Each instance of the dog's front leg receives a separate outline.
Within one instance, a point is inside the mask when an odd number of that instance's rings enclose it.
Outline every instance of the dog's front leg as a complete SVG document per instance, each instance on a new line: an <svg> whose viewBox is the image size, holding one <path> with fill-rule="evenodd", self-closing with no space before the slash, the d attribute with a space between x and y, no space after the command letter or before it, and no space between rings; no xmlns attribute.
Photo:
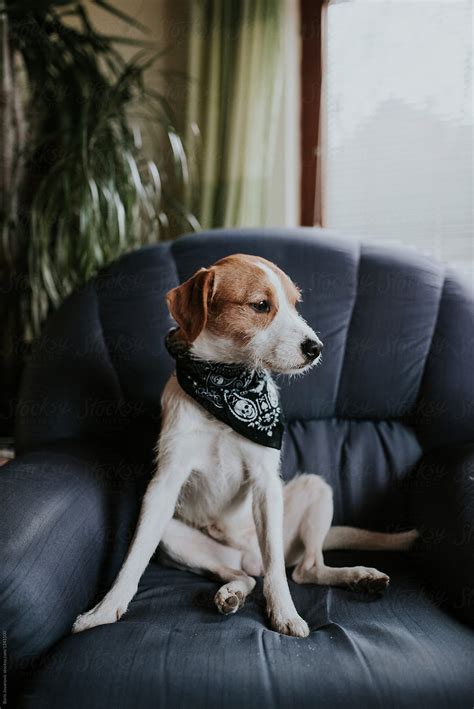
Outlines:
<svg viewBox="0 0 474 709"><path fill-rule="evenodd" d="M290 594L285 567L283 540L283 499L282 484L275 466L263 466L252 473L253 485L253 513L264 566L264 592L267 604L267 611L273 628L283 634L300 637L306 637L309 633L308 625L298 614Z"/></svg>
<svg viewBox="0 0 474 709"><path fill-rule="evenodd" d="M100 625L116 622L126 611L130 602L137 591L139 581L161 539L166 526L173 516L181 487L191 472L189 455L171 455L167 452L159 456L157 473L150 482L143 500L137 527L124 564L111 589L97 605L85 614L78 616L72 629L73 634Z"/></svg>

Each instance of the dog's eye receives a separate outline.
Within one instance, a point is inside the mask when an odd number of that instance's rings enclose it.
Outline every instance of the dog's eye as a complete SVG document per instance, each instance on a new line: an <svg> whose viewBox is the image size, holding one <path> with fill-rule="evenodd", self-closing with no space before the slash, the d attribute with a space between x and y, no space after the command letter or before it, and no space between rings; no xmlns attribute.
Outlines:
<svg viewBox="0 0 474 709"><path fill-rule="evenodd" d="M266 300L261 300L261 301L254 303L250 303L251 306L256 312L261 313L268 313L270 310L270 305L268 301Z"/></svg>

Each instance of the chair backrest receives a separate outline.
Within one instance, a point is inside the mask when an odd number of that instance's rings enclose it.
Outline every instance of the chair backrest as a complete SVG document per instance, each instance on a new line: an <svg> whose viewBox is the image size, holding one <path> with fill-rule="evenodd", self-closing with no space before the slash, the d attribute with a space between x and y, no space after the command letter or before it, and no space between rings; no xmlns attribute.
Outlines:
<svg viewBox="0 0 474 709"><path fill-rule="evenodd" d="M298 471L319 472L335 487L336 522L389 527L403 522L404 506L403 481L420 459L425 449L474 440L474 379L472 363L474 348L474 310L472 294L444 267L405 248L386 248L316 229L268 230L217 230L183 237L175 242L142 249L125 256L69 298L51 318L25 372L17 420L17 439L21 451L55 439L95 436L127 447L129 454L150 458L159 431L160 395L173 366L162 341L171 324L164 298L166 292L201 268L233 252L257 254L275 262L288 273L303 290L302 314L324 340L324 363L300 379L280 382L288 428L284 443L283 474L288 478Z"/></svg>

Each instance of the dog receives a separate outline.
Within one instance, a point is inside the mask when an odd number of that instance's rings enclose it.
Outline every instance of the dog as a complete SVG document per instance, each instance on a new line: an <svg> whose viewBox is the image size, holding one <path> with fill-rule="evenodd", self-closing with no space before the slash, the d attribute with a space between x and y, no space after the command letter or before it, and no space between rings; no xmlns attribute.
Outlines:
<svg viewBox="0 0 474 709"><path fill-rule="evenodd" d="M390 534L345 527L331 527L333 508L331 488L320 476L302 473L283 486L279 470L282 423L278 393L269 372L292 375L304 373L321 361L323 343L296 310L302 294L289 277L273 263L257 256L234 254L198 271L193 277L166 294L169 311L179 327L168 337L168 347L178 366L164 389L162 400L162 428L157 450L157 466L142 503L138 524L125 561L112 588L96 606L75 620L73 633L120 620L137 590L139 581L157 547L162 562L218 578L223 584L214 596L215 605L222 614L236 613L256 584L255 576L264 575L263 586L270 626L281 634L305 638L309 633L308 624L298 614L290 594L285 567L295 567L291 577L296 583L333 585L379 593L387 587L390 577L376 569L363 567L336 568L325 565L324 549L408 550L417 535L416 530Z"/></svg>

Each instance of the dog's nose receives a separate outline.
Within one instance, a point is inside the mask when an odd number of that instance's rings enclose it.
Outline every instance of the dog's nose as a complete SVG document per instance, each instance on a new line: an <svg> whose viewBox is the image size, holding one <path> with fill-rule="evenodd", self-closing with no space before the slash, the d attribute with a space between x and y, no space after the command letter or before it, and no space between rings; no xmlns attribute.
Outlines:
<svg viewBox="0 0 474 709"><path fill-rule="evenodd" d="M309 360L313 360L317 358L320 354L323 346L321 342L317 341L308 338L303 341L301 345L301 349L303 353Z"/></svg>

